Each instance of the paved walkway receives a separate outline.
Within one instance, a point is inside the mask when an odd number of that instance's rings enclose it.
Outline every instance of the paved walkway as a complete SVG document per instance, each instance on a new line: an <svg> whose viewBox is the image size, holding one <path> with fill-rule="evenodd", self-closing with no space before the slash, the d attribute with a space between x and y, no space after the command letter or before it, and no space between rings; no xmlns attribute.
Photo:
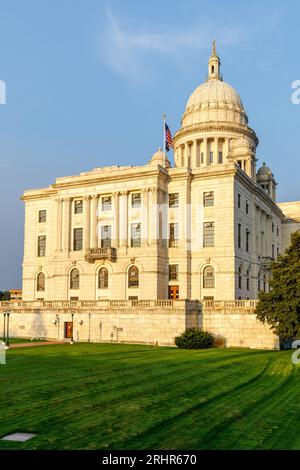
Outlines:
<svg viewBox="0 0 300 470"><path fill-rule="evenodd" d="M42 342L37 342L19 343L14 343L9 346L10 349L19 348L29 347L42 346L46 346L59 344L61 345L65 344L69 344L69 342L55 341L46 341Z"/></svg>

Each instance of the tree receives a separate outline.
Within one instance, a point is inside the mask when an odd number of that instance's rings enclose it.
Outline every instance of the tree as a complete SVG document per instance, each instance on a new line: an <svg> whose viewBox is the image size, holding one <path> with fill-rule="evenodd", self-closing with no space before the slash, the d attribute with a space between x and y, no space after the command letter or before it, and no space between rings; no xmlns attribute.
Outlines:
<svg viewBox="0 0 300 470"><path fill-rule="evenodd" d="M270 289L269 293L261 292L259 295L259 302L256 309L257 318L264 323L268 323L275 334L282 340L286 340L293 339L300 336L300 231L293 233L291 240L291 244L284 254L277 259L277 261L273 262L271 270Z"/></svg>
<svg viewBox="0 0 300 470"><path fill-rule="evenodd" d="M9 301L10 299L10 293L7 291L0 291L0 301Z"/></svg>

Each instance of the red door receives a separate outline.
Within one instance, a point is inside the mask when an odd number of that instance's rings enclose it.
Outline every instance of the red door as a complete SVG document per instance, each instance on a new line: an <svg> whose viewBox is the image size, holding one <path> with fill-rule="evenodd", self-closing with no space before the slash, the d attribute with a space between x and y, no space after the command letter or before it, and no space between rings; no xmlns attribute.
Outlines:
<svg viewBox="0 0 300 470"><path fill-rule="evenodd" d="M173 285L174 286L169 286L169 296L168 294L169 299L173 299L174 300L179 299L179 286Z"/></svg>
<svg viewBox="0 0 300 470"><path fill-rule="evenodd" d="M72 337L72 322L65 322L65 338L71 339Z"/></svg>

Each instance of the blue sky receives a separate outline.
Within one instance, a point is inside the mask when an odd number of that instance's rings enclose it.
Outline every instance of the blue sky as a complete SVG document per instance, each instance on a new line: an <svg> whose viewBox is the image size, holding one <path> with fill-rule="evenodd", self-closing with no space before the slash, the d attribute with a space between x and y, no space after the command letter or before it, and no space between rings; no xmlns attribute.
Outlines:
<svg viewBox="0 0 300 470"><path fill-rule="evenodd" d="M0 289L21 287L21 269L23 246L23 203L18 199L25 189L50 185L57 176L70 175L108 164L144 164L161 143L161 114L166 111L168 123L173 133L177 129L189 95L205 78L212 40L216 39L225 80L239 91L249 117L249 124L257 132L260 142L257 154L260 162L267 161L279 181L278 200L283 201L300 199L299 176L299 155L300 107L291 103L291 83L300 78L299 58L300 54L299 28L300 6L296 0L243 2L232 0L225 1L173 0L142 2L135 0L0 0L0 79L6 82L6 105L0 105L0 205L1 227L0 262Z"/></svg>

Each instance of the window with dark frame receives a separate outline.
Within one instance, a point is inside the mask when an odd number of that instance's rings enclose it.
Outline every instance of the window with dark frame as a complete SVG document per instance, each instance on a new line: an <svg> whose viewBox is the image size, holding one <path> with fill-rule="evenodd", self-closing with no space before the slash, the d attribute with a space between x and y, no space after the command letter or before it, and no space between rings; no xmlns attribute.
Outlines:
<svg viewBox="0 0 300 470"><path fill-rule="evenodd" d="M46 255L46 236L42 235L43 236L38 236L38 257L45 257Z"/></svg>
<svg viewBox="0 0 300 470"><path fill-rule="evenodd" d="M169 208L179 207L179 193L170 193L169 196Z"/></svg>
<svg viewBox="0 0 300 470"><path fill-rule="evenodd" d="M219 151L218 156L218 160L219 164L223 163L223 152L221 151Z"/></svg>
<svg viewBox="0 0 300 470"><path fill-rule="evenodd" d="M37 290L38 292L45 291L45 277L44 273L39 273L37 277Z"/></svg>
<svg viewBox="0 0 300 470"><path fill-rule="evenodd" d="M238 227L238 248L241 248L241 225L239 222Z"/></svg>
<svg viewBox="0 0 300 470"><path fill-rule="evenodd" d="M74 203L74 213L77 214L82 214L83 212L83 200L75 200Z"/></svg>
<svg viewBox="0 0 300 470"><path fill-rule="evenodd" d="M203 247L213 247L215 243L215 226L214 222L204 222L203 227Z"/></svg>
<svg viewBox="0 0 300 470"><path fill-rule="evenodd" d="M177 247L178 245L179 226L178 223L170 223L169 226L169 247Z"/></svg>
<svg viewBox="0 0 300 470"><path fill-rule="evenodd" d="M81 251L83 247L83 229L81 228L75 228L73 234L74 232L73 243L73 251Z"/></svg>
<svg viewBox="0 0 300 470"><path fill-rule="evenodd" d="M137 267L138 266L132 266L129 268L128 275L128 287L130 288L135 287L139 287L139 271Z"/></svg>
<svg viewBox="0 0 300 470"><path fill-rule="evenodd" d="M240 266L239 268L238 281L239 289L242 289L242 269Z"/></svg>
<svg viewBox="0 0 300 470"><path fill-rule="evenodd" d="M208 192L204 192L203 195L203 203L204 207L213 206L214 206L214 192L212 191Z"/></svg>
<svg viewBox="0 0 300 470"><path fill-rule="evenodd" d="M177 264L170 264L169 267L169 281L178 280L179 269L179 265Z"/></svg>
<svg viewBox="0 0 300 470"><path fill-rule="evenodd" d="M45 223L46 221L46 217L47 211L45 210L39 210L39 218L38 216L39 223Z"/></svg>
<svg viewBox="0 0 300 470"><path fill-rule="evenodd" d="M73 268L70 274L70 289L79 289L80 285L80 278L79 271L77 268Z"/></svg>
<svg viewBox="0 0 300 470"><path fill-rule="evenodd" d="M132 224L131 225L131 247L140 247L141 245L141 224L139 223L134 223Z"/></svg>
<svg viewBox="0 0 300 470"><path fill-rule="evenodd" d="M250 242L250 232L247 228L246 233L246 251L249 252Z"/></svg>
<svg viewBox="0 0 300 470"><path fill-rule="evenodd" d="M131 204L132 208L140 208L141 206L141 193L133 193L131 196Z"/></svg>
<svg viewBox="0 0 300 470"><path fill-rule="evenodd" d="M110 248L111 246L112 238L111 240L111 235L112 229L111 225L106 225L101 227L101 248Z"/></svg>
<svg viewBox="0 0 300 470"><path fill-rule="evenodd" d="M109 274L107 268L104 267L100 269L98 275L98 288L101 289L108 288L108 280Z"/></svg>
<svg viewBox="0 0 300 470"><path fill-rule="evenodd" d="M112 208L112 200L111 196L103 196L101 199L101 203L102 211L110 211Z"/></svg>
<svg viewBox="0 0 300 470"><path fill-rule="evenodd" d="M215 272L213 267L212 266L208 266L204 268L203 273L203 288L215 288Z"/></svg>
<svg viewBox="0 0 300 470"><path fill-rule="evenodd" d="M242 195L238 194L238 208L241 208L241 196Z"/></svg>

